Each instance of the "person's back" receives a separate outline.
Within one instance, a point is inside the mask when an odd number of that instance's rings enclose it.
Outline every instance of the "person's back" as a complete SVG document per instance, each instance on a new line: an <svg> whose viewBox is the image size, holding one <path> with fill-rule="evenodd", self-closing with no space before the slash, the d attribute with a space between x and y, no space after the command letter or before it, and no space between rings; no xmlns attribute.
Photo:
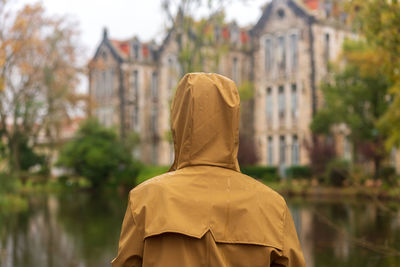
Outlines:
<svg viewBox="0 0 400 267"><path fill-rule="evenodd" d="M305 266L304 260L290 213L284 200L280 195L254 179L240 173L237 157L240 100L236 87L232 81L220 75L215 74L193 73L185 76L179 84L172 107L171 116L172 131L175 145L175 160L170 172L147 181L131 191L121 233L118 255L113 261L113 266L172 266L176 267L219 266Z"/></svg>

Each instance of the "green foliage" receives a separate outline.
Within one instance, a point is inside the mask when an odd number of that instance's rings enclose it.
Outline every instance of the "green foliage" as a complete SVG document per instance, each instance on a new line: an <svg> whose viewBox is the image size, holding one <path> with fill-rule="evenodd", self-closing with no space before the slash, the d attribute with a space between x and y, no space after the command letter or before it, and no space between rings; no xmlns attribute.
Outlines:
<svg viewBox="0 0 400 267"><path fill-rule="evenodd" d="M254 94L254 85L252 82L248 81L244 81L239 87L238 85L238 89L241 101L245 101L250 99L253 98Z"/></svg>
<svg viewBox="0 0 400 267"><path fill-rule="evenodd" d="M364 184L370 177L370 175L366 169L363 165L355 164L351 166L351 171L349 174L349 182L353 185L359 186Z"/></svg>
<svg viewBox="0 0 400 267"><path fill-rule="evenodd" d="M379 60L369 48L367 48L365 43L353 41L346 41L343 47L344 51L343 56L343 60L347 63L343 69L337 66L333 74L332 81L323 83L322 88L325 106L320 110L312 121L311 128L313 132L327 134L335 124L344 123L350 130L350 139L353 141L374 140L379 132L377 122L382 115L387 111L388 103L386 97L390 83L380 67Z"/></svg>
<svg viewBox="0 0 400 267"><path fill-rule="evenodd" d="M389 186L396 186L397 184L398 177L396 175L396 169L392 166L385 166L381 168L379 174L379 178L382 179L383 183Z"/></svg>
<svg viewBox="0 0 400 267"><path fill-rule="evenodd" d="M97 187L110 181L111 178L121 176L124 181L128 175L134 175L136 171L130 151L118 140L117 135L113 130L104 127L95 120L88 120L82 124L75 138L64 146L61 151L57 165L71 169L76 175L85 177L91 181L93 187Z"/></svg>
<svg viewBox="0 0 400 267"><path fill-rule="evenodd" d="M169 168L168 166L143 166L138 174L136 183L139 184L149 179L154 177L165 173L168 172Z"/></svg>
<svg viewBox="0 0 400 267"><path fill-rule="evenodd" d="M278 175L278 170L276 167L262 166L241 166L241 171L244 175L245 174L254 178L261 179L265 182L276 182L280 180L279 173Z"/></svg>
<svg viewBox="0 0 400 267"><path fill-rule="evenodd" d="M0 175L0 194L11 193L15 193L15 192L17 188L17 179L11 175L4 172L1 172Z"/></svg>
<svg viewBox="0 0 400 267"><path fill-rule="evenodd" d="M41 171L45 171L46 167L46 159L44 155L41 155L35 152L32 144L30 144L28 137L22 134L18 133L14 135L13 142L8 144L9 147L8 150L4 150L4 154L9 160L9 166L12 171L16 170L19 171L28 171L32 166L40 165ZM10 152L13 151L13 153Z"/></svg>
<svg viewBox="0 0 400 267"><path fill-rule="evenodd" d="M312 175L311 168L308 166L291 166L286 169L286 173L287 177L293 179L297 179L302 178L311 179Z"/></svg>
<svg viewBox="0 0 400 267"><path fill-rule="evenodd" d="M348 138L353 145L355 153L362 154L366 160L373 160L377 171L379 171L380 162L387 156L387 152L382 149L382 144L387 138L385 134L381 129L378 122L387 111L389 104L387 100L388 92L391 85L390 80L384 71L384 67L379 56L368 44L363 41L354 41L346 40L343 46L343 54L339 63L334 67L331 79L322 84L322 90L324 97L324 107L318 111L311 124L311 129L314 133L321 134L330 134L334 126L345 125L349 133Z"/></svg>
<svg viewBox="0 0 400 267"><path fill-rule="evenodd" d="M7 173L1 172L0 175L0 215L6 214L15 213L26 210L28 207L26 199L17 194L17 191L19 187L18 179Z"/></svg>
<svg viewBox="0 0 400 267"><path fill-rule="evenodd" d="M389 77L392 83L390 90L391 97L390 106L385 114L380 120L379 127L389 136L386 140L386 147L389 152L393 146L400 146L400 54L400 36L399 32L400 18L400 2L397 0L390 1L376 0L352 0L347 3L348 12L355 21L354 25L361 31L367 42L372 48L377 57L379 57L379 65L383 66L383 70L387 77ZM372 69L376 65L371 65Z"/></svg>
<svg viewBox="0 0 400 267"><path fill-rule="evenodd" d="M137 132L133 131L129 131L131 132L128 132L124 142L124 144L127 149L132 151L138 144L139 146L140 140L140 136Z"/></svg>
<svg viewBox="0 0 400 267"><path fill-rule="evenodd" d="M135 186L136 185L139 174L141 172L143 165L139 162L135 161L123 168L118 169L114 175L112 182L116 185L121 185L125 187L126 188L131 188Z"/></svg>
<svg viewBox="0 0 400 267"><path fill-rule="evenodd" d="M384 116L383 115L379 123L379 127L388 137L385 143L386 150L389 151L394 147L400 147L400 82L398 85L399 89L395 89L397 90L392 98L393 99L388 110Z"/></svg>
<svg viewBox="0 0 400 267"><path fill-rule="evenodd" d="M326 178L326 182L331 185L338 187L340 187L344 185L344 181L349 177L349 162L342 159L334 159L328 164L325 176Z"/></svg>
<svg viewBox="0 0 400 267"><path fill-rule="evenodd" d="M164 140L171 144L173 144L173 140L172 131L170 130L166 131L164 133Z"/></svg>

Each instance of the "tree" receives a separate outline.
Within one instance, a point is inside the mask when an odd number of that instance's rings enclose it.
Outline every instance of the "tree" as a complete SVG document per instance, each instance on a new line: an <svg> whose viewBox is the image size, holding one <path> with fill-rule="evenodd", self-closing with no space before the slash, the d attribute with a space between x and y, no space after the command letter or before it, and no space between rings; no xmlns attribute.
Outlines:
<svg viewBox="0 0 400 267"><path fill-rule="evenodd" d="M400 2L397 0L350 0L347 6L348 11L354 19L356 28L365 36L367 42L379 57L380 65L383 65L383 70L392 83L389 93L391 94L391 103L385 115L381 119L379 125L381 130L385 131L388 136L386 143L388 149L392 149L392 146L400 146L400 53Z"/></svg>
<svg viewBox="0 0 400 267"><path fill-rule="evenodd" d="M38 142L38 135L43 129L50 143L54 143L59 135L60 124L68 117L69 108L75 104L79 98L75 92L79 70L77 66L78 49L76 25L71 23L65 18L55 18L46 16L44 9L40 4L26 5L15 13L9 12L9 0L0 0L0 119L1 137L7 145L7 154L11 171L19 172L22 168L21 163L23 157L24 147L28 146L28 150L32 150Z"/></svg>
<svg viewBox="0 0 400 267"><path fill-rule="evenodd" d="M343 49L342 61L335 68L333 72L331 81L323 84L322 91L324 96L325 106L317 113L312 122L311 128L314 133L323 134L329 134L332 130L333 126L343 124L350 132L348 136L354 147L354 155L364 152L363 156L368 159L373 160L375 167L375 178L378 175L382 160L386 157L386 151L381 147L386 138L385 134L381 132L378 126L378 122L387 110L389 104L387 98L389 89L391 85L390 80L385 74L383 65L380 60L380 56L363 41L345 41Z"/></svg>
<svg viewBox="0 0 400 267"><path fill-rule="evenodd" d="M170 0L162 0L162 8L166 16L169 27L169 34L174 37L178 48L178 58L181 68L180 77L189 72L201 71L205 68L211 71L216 71L221 55L226 52L228 48L227 44L216 38L215 31L216 28L221 29L224 23L225 16L224 9L233 0L180 0L176 1ZM200 19L198 15L200 10L204 10L204 16Z"/></svg>
<svg viewBox="0 0 400 267"><path fill-rule="evenodd" d="M132 159L131 153L119 139L117 134L114 130L104 127L96 119L90 119L82 124L73 140L65 144L60 153L57 165L71 169L75 175L79 175L85 177L91 181L93 187L96 188L111 181L111 179L117 176L129 176L128 179L131 179L133 184L138 171Z"/></svg>

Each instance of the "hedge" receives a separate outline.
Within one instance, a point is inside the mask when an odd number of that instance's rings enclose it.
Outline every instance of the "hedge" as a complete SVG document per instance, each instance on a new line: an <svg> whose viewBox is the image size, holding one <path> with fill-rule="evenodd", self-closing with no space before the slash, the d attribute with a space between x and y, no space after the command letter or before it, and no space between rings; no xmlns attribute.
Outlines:
<svg viewBox="0 0 400 267"><path fill-rule="evenodd" d="M286 169L286 174L287 178L295 179L304 178L311 178L312 176L312 172L310 167L308 166L302 166L296 165L298 166L291 166L287 168Z"/></svg>
<svg viewBox="0 0 400 267"><path fill-rule="evenodd" d="M280 179L278 172L278 170L276 167L264 166L241 166L241 171L242 173L257 179L261 179L265 182L278 182Z"/></svg>

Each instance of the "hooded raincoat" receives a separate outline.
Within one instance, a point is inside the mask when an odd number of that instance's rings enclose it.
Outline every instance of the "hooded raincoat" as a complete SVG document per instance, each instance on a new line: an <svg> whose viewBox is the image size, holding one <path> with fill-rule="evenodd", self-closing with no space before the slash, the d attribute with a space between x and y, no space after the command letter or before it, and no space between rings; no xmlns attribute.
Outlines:
<svg viewBox="0 0 400 267"><path fill-rule="evenodd" d="M156 267L185 267L282 266L301 267L305 265L293 221L285 201L279 194L252 178L241 173L237 159L239 132L239 117L240 101L237 88L232 80L216 74L192 73L184 76L178 86L171 110L171 122L175 153L175 160L169 173L150 179L130 191L128 205L122 227L117 257L111 262L114 267L131 266Z"/></svg>

